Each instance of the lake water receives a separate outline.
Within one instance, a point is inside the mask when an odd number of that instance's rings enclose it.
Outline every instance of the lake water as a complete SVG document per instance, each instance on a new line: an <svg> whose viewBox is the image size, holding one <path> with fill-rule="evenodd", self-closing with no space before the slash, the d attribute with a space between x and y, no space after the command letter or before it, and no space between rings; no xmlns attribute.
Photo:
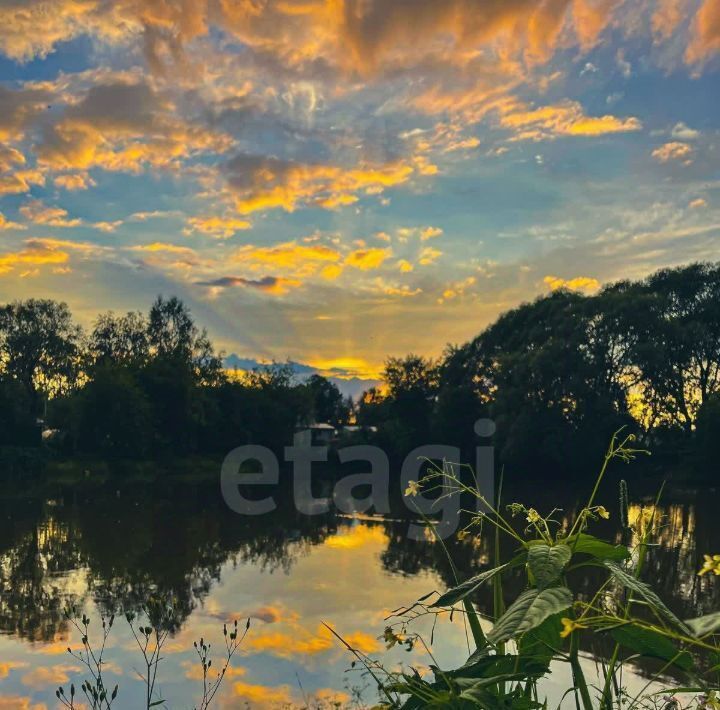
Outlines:
<svg viewBox="0 0 720 710"><path fill-rule="evenodd" d="M381 639L387 614L434 590L443 590L453 583L452 570L439 544L407 540L407 518L399 514L391 518L349 517L332 512L310 518L296 513L288 496L276 493L278 508L273 514L251 518L232 513L223 502L217 482L192 483L166 479L153 483L107 483L71 488L48 486L34 496L7 495L0 504L0 708L56 708L55 688L84 679L81 665L66 652L79 646L81 637L65 621L62 610L71 602L91 617L91 642L98 639L100 614L136 607L152 595L176 600L178 626L164 649L156 687L169 708L192 708L199 698L199 667L192 643L202 637L220 649L224 620L251 618L251 628L219 694L217 708L331 706L335 700L351 707L358 694L369 706L377 697L371 680L350 669L351 658L323 624L329 624L351 644L383 660L386 667L427 666L430 658L418 648L386 650ZM652 550L646 576L681 617L719 609L718 584L696 575L703 553L720 552L720 523L715 490L669 492L663 500L660 545ZM121 686L114 708L141 708L144 687L136 676L143 663L124 618L117 617L106 647L106 683ZM467 657L468 645L461 616L440 621L434 632L433 654L441 666L455 666ZM521 500L544 511L562 504L570 516L578 496L568 493L556 500L548 493L560 485L527 483L510 488L505 500ZM489 564L490 540L476 538L450 542L449 549L464 578ZM645 668L637 668L637 676L627 675L628 686L640 689ZM506 590L509 599L522 589L520 579L509 580ZM614 537L616 519L598 529L598 535ZM603 649L584 649L589 676L594 674L592 655ZM616 514L614 487L609 483L605 504ZM566 678L559 674L548 687L551 695L558 692ZM481 607L490 608L488 596L478 598ZM636 507L644 501L637 491L633 496ZM430 628L421 624L417 629L429 636Z"/></svg>

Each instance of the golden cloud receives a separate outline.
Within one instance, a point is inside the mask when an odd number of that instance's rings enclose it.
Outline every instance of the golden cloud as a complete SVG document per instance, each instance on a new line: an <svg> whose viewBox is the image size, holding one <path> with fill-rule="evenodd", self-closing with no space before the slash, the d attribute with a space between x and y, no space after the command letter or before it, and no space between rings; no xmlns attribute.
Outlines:
<svg viewBox="0 0 720 710"><path fill-rule="evenodd" d="M174 167L180 160L197 153L207 152L222 153L230 148L232 140L224 134L185 121L174 115L175 105L146 82L116 79L90 87L83 97L67 106L59 120L46 131L43 140L36 148L39 163L57 170L86 170L92 167L98 167L110 171L139 172L146 166L161 168Z"/></svg>
<svg viewBox="0 0 720 710"><path fill-rule="evenodd" d="M240 681L238 681L232 684L233 695L238 698L251 703L252 707L262 708L267 707L290 707L293 703L292 693L290 687L286 685L276 686L275 687L251 684Z"/></svg>
<svg viewBox="0 0 720 710"><path fill-rule="evenodd" d="M422 241L441 236L443 233L443 229L438 227L429 226L421 230L420 237Z"/></svg>
<svg viewBox="0 0 720 710"><path fill-rule="evenodd" d="M285 270L297 276L308 276L314 274L321 266L334 265L341 260L342 256L338 250L321 244L298 244L294 242L287 242L268 247L260 247L252 245L243 246L229 257L231 262L243 265L254 271L264 270L268 267ZM326 272L326 277L339 274L335 271Z"/></svg>
<svg viewBox="0 0 720 710"><path fill-rule="evenodd" d="M470 276L465 279L451 284L444 289L441 296L438 300L438 303L442 304L446 301L451 300L463 295L467 289L471 288L476 282L476 277Z"/></svg>
<svg viewBox="0 0 720 710"><path fill-rule="evenodd" d="M69 219L67 210L59 207L46 206L41 200L33 200L20 207L20 213L30 222L43 225L62 228L67 228L79 226L83 223L79 218Z"/></svg>
<svg viewBox="0 0 720 710"><path fill-rule="evenodd" d="M380 165L365 164L347 169L336 165L299 163L272 158L249 155L239 155L224 164L222 171L226 179L228 188L234 197L236 208L241 214L279 208L292 212L300 205L312 204L328 209L355 202L357 198L355 193L402 184L408 181L414 172L422 173L421 167L402 160Z"/></svg>
<svg viewBox="0 0 720 710"><path fill-rule="evenodd" d="M56 186L64 189L70 191L86 190L90 187L95 186L94 180L90 177L88 173L80 172L82 173L63 174L56 176L53 181Z"/></svg>
<svg viewBox="0 0 720 710"><path fill-rule="evenodd" d="M13 670L25 668L28 666L28 662L7 661L9 662L0 662L0 679L4 679L8 677L9 673Z"/></svg>
<svg viewBox="0 0 720 710"><path fill-rule="evenodd" d="M229 216L218 216L191 217L186 220L188 227L183 231L187 234L197 231L216 238L226 239L232 237L237 231L249 229L253 226L250 221Z"/></svg>
<svg viewBox="0 0 720 710"><path fill-rule="evenodd" d="M102 3L79 0L58 0L49 14L42 0L9 0L0 7L0 51L19 62L48 54L56 44L84 33L109 44L132 43L142 47L149 67L156 73L167 74L168 63L187 65L182 49L189 41L207 35L212 25L233 36L248 48L296 69L314 62L345 75L373 76L392 69L434 59L458 68L465 65L483 45L500 57L517 56L530 65L548 60L559 45L563 29L572 28L582 49L590 48L611 19L616 3L611 0L557 0L553 2L530 0L421 0L389 3L383 0L344 0L316 3L269 3L257 5L220 0L197 0L192 3L171 3L142 0Z"/></svg>
<svg viewBox="0 0 720 710"><path fill-rule="evenodd" d="M69 259L69 254L58 249L52 248L47 248L41 246L29 246L19 251L0 253L0 275L13 271L17 265L29 266L51 264L61 264L66 263Z"/></svg>
<svg viewBox="0 0 720 710"><path fill-rule="evenodd" d="M195 663L188 661L184 661L181 665L187 669L184 674L186 679L197 681L202 681L204 677L204 669L199 663ZM234 678L246 676L247 670L242 667L229 666L224 673L224 677L228 679Z"/></svg>
<svg viewBox="0 0 720 710"><path fill-rule="evenodd" d="M339 264L333 264L328 264L320 269L320 275L325 279L330 281L335 280L343 273L343 266Z"/></svg>
<svg viewBox="0 0 720 710"><path fill-rule="evenodd" d="M42 170L34 169L21 169L13 172L0 175L0 195L7 194L23 194L29 192L32 185L43 185L45 182L45 176Z"/></svg>
<svg viewBox="0 0 720 710"><path fill-rule="evenodd" d="M33 688L51 685L56 686L60 684L67 683L70 679L69 672L78 673L82 670L79 666L61 665L56 665L51 667L39 666L30 671L22 676L21 680L22 684Z"/></svg>
<svg viewBox="0 0 720 710"><path fill-rule="evenodd" d="M110 249L91 242L87 242L52 238L37 238L26 239L25 244L34 247L39 247L49 249L70 249L85 255L98 255L102 253L110 251Z"/></svg>
<svg viewBox="0 0 720 710"><path fill-rule="evenodd" d="M672 161L681 161L688 165L692 161L693 151L693 147L686 143L677 141L673 141L664 144L652 151L651 156L663 164Z"/></svg>
<svg viewBox="0 0 720 710"><path fill-rule="evenodd" d="M442 252L432 247L424 247L421 251L419 257L418 264L425 266L433 264L441 255L442 257Z"/></svg>
<svg viewBox="0 0 720 710"><path fill-rule="evenodd" d="M519 103L505 107L499 121L501 127L514 131L513 140L539 140L559 136L584 136L588 137L616 133L639 131L642 127L642 123L636 117L620 118L610 115L595 117L585 115L580 104L574 101L567 101L560 104L531 108L527 104Z"/></svg>
<svg viewBox="0 0 720 710"><path fill-rule="evenodd" d="M385 248L369 248L356 250L347 255L344 263L349 266L365 271L379 268L383 264L385 260L391 256L392 250Z"/></svg>
<svg viewBox="0 0 720 710"><path fill-rule="evenodd" d="M290 658L298 656L311 656L326 653L336 648L335 640L331 632L323 625L319 625L313 634L298 627L287 633L281 632L258 633L248 638L247 642L249 650L260 653L268 653L281 658ZM376 638L362 631L343 633L343 638L352 646L365 653L377 652L381 647Z"/></svg>
<svg viewBox="0 0 720 710"><path fill-rule="evenodd" d="M0 212L0 231L5 230L14 229L23 230L27 228L24 225L8 220L3 213Z"/></svg>
<svg viewBox="0 0 720 710"><path fill-rule="evenodd" d="M597 291L600 287L600 283L596 278L581 276L566 280L560 277L550 275L544 277L543 282L553 291L564 289L586 293L591 293Z"/></svg>
<svg viewBox="0 0 720 710"><path fill-rule="evenodd" d="M17 149L7 145L0 143L0 172L5 172L10 170L15 166L20 165L24 165L26 162L24 155Z"/></svg>
<svg viewBox="0 0 720 710"><path fill-rule="evenodd" d="M11 695L0 695L0 710L48 710L46 703L33 703L30 697Z"/></svg>

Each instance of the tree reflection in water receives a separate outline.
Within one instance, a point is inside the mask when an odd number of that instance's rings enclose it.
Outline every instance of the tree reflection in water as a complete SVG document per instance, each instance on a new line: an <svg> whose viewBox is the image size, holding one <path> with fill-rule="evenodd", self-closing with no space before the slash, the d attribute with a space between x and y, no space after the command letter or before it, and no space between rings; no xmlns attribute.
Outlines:
<svg viewBox="0 0 720 710"><path fill-rule="evenodd" d="M228 511L215 485L189 485L166 481L155 484L97 487L87 491L55 490L45 498L5 500L0 505L0 632L32 642L50 642L65 638L68 632L62 613L68 601L77 605L92 599L105 614L139 609L151 595L174 598L179 626L204 602L225 564L249 564L268 573L289 571L293 563L352 522L333 513L309 518L294 511L290 491L275 491L278 510L267 516L244 517ZM649 552L646 576L680 617L695 616L718 608L718 586L696 575L703 554L720 551L720 528L710 494L667 494L661 507L662 525L658 533L659 545ZM441 546L407 539L407 520L401 516L386 520L373 519L366 524L383 526L388 543L379 560L386 571L409 576L434 570L448 587L454 583L453 571ZM482 570L491 560L492 539L489 535L447 542L454 562L464 577ZM475 599L482 611L492 608L491 589L487 586ZM518 490L512 498L539 505L537 487L528 493ZM507 598L520 594L521 575L508 579ZM610 520L597 534L613 538L615 527ZM594 582L586 577L579 585L594 588ZM572 517L573 507L566 507L563 514Z"/></svg>

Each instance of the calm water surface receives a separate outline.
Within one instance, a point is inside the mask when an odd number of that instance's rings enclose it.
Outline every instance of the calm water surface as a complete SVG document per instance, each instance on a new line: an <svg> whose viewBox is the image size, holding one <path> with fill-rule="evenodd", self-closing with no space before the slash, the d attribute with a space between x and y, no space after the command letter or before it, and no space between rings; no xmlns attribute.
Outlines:
<svg viewBox="0 0 720 710"><path fill-rule="evenodd" d="M225 683L218 706L264 708L318 704L329 708L334 700L349 703L358 692L369 705L377 698L371 683L358 672L348 672L351 660L322 624L329 623L354 646L383 659L387 667L426 666L430 659L417 648L411 653L396 648L386 652L381 637L389 611L453 584L452 572L439 545L406 539L407 520L400 514L390 519L346 517L332 513L310 518L294 513L290 497L275 492L279 510L268 516L246 519L227 510L216 483L191 484L167 480L158 483L108 484L72 489L52 487L33 497L7 496L0 505L0 708L54 708L57 685L82 682L82 668L66 651L81 642L63 618L63 608L71 602L91 616L97 634L99 615L136 607L152 594L175 599L179 616L177 627L166 647L157 685L169 708L192 708L198 697L198 666L192 643L201 637L222 646L222 625L225 620L251 618L251 629ZM647 576L681 616L689 617L719 608L718 585L696 575L703 552L720 552L720 527L715 490L677 491L664 497L661 544L651 552ZM106 681L120 684L117 708L140 708L143 688L136 676L142 662L124 618L116 621L106 654ZM433 651L441 667L461 663L468 654L463 619L441 621L435 629ZM477 539L450 542L452 555L465 577L489 564L489 540ZM546 491L561 486L518 485L507 497L546 510L562 504L571 516L577 497L567 492L564 500L550 499ZM509 580L506 590L509 599L522 590L520 578ZM548 692L556 694L567 678L555 674ZM587 649L585 661L591 678L595 669L591 654L603 649ZM645 667L627 684L640 688ZM614 527L607 523L597 534L614 537ZM604 501L615 513L614 492ZM479 597L479 606L489 608L490 598ZM644 497L635 493L636 507Z"/></svg>

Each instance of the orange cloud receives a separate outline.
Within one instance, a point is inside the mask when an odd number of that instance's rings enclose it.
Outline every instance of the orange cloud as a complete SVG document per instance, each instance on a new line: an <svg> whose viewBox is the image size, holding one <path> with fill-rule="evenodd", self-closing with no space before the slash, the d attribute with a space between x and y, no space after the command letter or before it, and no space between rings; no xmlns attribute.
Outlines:
<svg viewBox="0 0 720 710"><path fill-rule="evenodd" d="M419 264L425 266L433 264L443 253L439 250L435 249L432 247L424 247L421 251L419 257Z"/></svg>
<svg viewBox="0 0 720 710"><path fill-rule="evenodd" d="M199 681L203 681L203 668L198 662L182 661L182 666L186 668L185 677L190 680ZM228 679L245 676L247 672L246 668L230 666L225 672L224 677Z"/></svg>
<svg viewBox="0 0 720 710"><path fill-rule="evenodd" d="M532 0L450 0L444 2L394 3L378 0L308 3L282 2L250 5L228 1L197 0L186 4L125 0L119 4L58 0L49 14L41 0L16 0L0 5L0 51L19 61L49 54L57 43L85 34L108 44L133 44L141 47L151 71L165 76L173 63L189 71L192 65L184 56L185 43L209 33L211 25L234 37L248 48L294 69L316 62L342 75L369 77L393 69L431 60L442 61L455 68L466 66L479 46L491 47L498 56L522 57L529 65L548 60L559 44L563 27L570 25L584 50L590 47L610 21L616 4L610 0L559 0L539 3Z"/></svg>
<svg viewBox="0 0 720 710"><path fill-rule="evenodd" d="M681 161L688 165L692 161L693 149L689 144L676 141L666 143L652 151L651 156L663 164L671 161Z"/></svg>
<svg viewBox="0 0 720 710"><path fill-rule="evenodd" d="M231 255L230 260L234 263L241 264L254 271L264 270L268 267L285 270L296 276L307 276L315 274L319 267L332 265L334 268L342 258L340 252L333 248L320 244L298 244L294 242L287 242L268 247L260 247L252 245L244 246ZM326 278L339 275L335 269L324 273Z"/></svg>
<svg viewBox="0 0 720 710"><path fill-rule="evenodd" d="M24 156L18 149L0 143L0 172L10 171L14 166L23 165L27 162Z"/></svg>
<svg viewBox="0 0 720 710"><path fill-rule="evenodd" d="M441 236L443 233L443 229L438 227L428 226L421 231L420 237L422 241Z"/></svg>
<svg viewBox="0 0 720 710"><path fill-rule="evenodd" d="M56 176L53 181L56 186L64 189L70 191L86 190L96 184L92 178L86 173L73 173L71 174L64 174Z"/></svg>
<svg viewBox="0 0 720 710"><path fill-rule="evenodd" d="M567 280L560 277L550 275L544 277L543 282L553 291L563 289L588 293L592 293L600 288L600 283L596 278L580 276Z"/></svg>
<svg viewBox="0 0 720 710"><path fill-rule="evenodd" d="M8 677L9 673L13 670L25 668L28 666L28 663L22 662L8 661L10 662L0 662L0 680Z"/></svg>
<svg viewBox="0 0 720 710"><path fill-rule="evenodd" d="M690 64L698 64L706 61L720 50L720 6L716 0L704 0L698 11L692 23L691 38L685 54L686 61Z"/></svg>
<svg viewBox="0 0 720 710"><path fill-rule="evenodd" d="M17 265L32 266L50 264L61 264L66 263L69 259L69 254L54 248L34 247L31 246L20 251L0 253L0 275L13 271Z"/></svg>
<svg viewBox="0 0 720 710"><path fill-rule="evenodd" d="M40 224L48 226L66 228L79 226L83 221L77 218L69 219L67 210L59 207L46 206L41 200L33 200L20 207L20 213L29 221L36 224Z"/></svg>
<svg viewBox="0 0 720 710"><path fill-rule="evenodd" d="M392 254L391 250L382 248L369 248L356 250L347 255L345 262L346 265L365 271L375 269L382 265L385 260Z"/></svg>
<svg viewBox="0 0 720 710"><path fill-rule="evenodd" d="M13 695L2 695L0 698L0 710L48 710L46 703L33 703L29 697Z"/></svg>
<svg viewBox="0 0 720 710"><path fill-rule="evenodd" d="M338 264L329 264L321 268L320 275L325 279L331 281L336 279L343 273L343 269L342 265Z"/></svg>
<svg viewBox="0 0 720 710"><path fill-rule="evenodd" d="M49 667L39 666L22 676L21 680L22 684L33 688L51 685L56 686L60 684L67 683L70 679L69 673L78 673L82 670L79 666L59 665Z"/></svg>
<svg viewBox="0 0 720 710"><path fill-rule="evenodd" d="M444 289L441 298L438 299L438 303L442 304L447 301L463 295L465 291L473 286L476 282L476 277L470 276L465 279L451 284Z"/></svg>
<svg viewBox="0 0 720 710"><path fill-rule="evenodd" d="M4 230L13 229L17 229L22 230L27 228L23 225L10 221L0 212L0 231Z"/></svg>
<svg viewBox="0 0 720 710"><path fill-rule="evenodd" d="M421 167L402 160L380 165L369 164L347 169L336 165L300 163L279 160L275 158L246 155L240 155L227 162L222 170L235 201L236 209L242 214L278 208L291 212L301 205L313 204L320 207L332 209L343 204L350 204L357 200L356 192L389 187L407 182L414 172L422 173Z"/></svg>
<svg viewBox="0 0 720 710"><path fill-rule="evenodd" d="M675 31L684 19L687 8L687 4L685 0L657 0L651 19L651 28L656 41L660 41L668 39Z"/></svg>
<svg viewBox="0 0 720 710"><path fill-rule="evenodd" d="M641 121L633 117L621 119L611 115L596 117L587 116L578 102L568 101L557 105L549 105L533 109L522 103L507 107L500 119L500 126L514 131L513 140L539 140L559 136L597 136L612 133L639 131L642 127Z"/></svg>
<svg viewBox="0 0 720 710"><path fill-rule="evenodd" d="M45 182L45 175L42 170L32 169L20 169L13 172L0 175L0 195L7 194L23 194L29 192L33 185L43 185Z"/></svg>
<svg viewBox="0 0 720 710"><path fill-rule="evenodd" d="M621 4L618 0L573 0L572 11L575 31L582 49L588 51L597 41L599 36L609 23L612 17L612 11Z"/></svg>
<svg viewBox="0 0 720 710"><path fill-rule="evenodd" d="M32 238L25 241L26 245L33 248L40 248L52 250L57 249L67 249L75 251L86 256L97 255L111 251L110 249L90 242L68 240L51 238Z"/></svg>
<svg viewBox="0 0 720 710"><path fill-rule="evenodd" d="M292 693L290 687L286 685L276 686L274 687L250 684L240 681L236 681L232 687L234 696L248 702L254 707L262 708L265 707L290 707L293 703Z"/></svg>
<svg viewBox="0 0 720 710"><path fill-rule="evenodd" d="M182 158L208 151L221 154L233 144L229 137L201 126L186 122L173 113L175 106L144 81L117 80L92 86L81 99L69 105L60 118L45 134L36 150L40 164L59 170L86 170L92 167L99 167L109 171L140 172L145 167L167 168L177 166Z"/></svg>
<svg viewBox="0 0 720 710"><path fill-rule="evenodd" d="M188 227L184 230L184 234L189 234L195 231L217 238L225 239L233 236L237 231L251 228L252 224L247 220L226 216L206 216L204 217L191 217L187 219L187 223Z"/></svg>
<svg viewBox="0 0 720 710"><path fill-rule="evenodd" d="M695 209L702 208L707 206L707 201L702 198L696 198L689 203L688 208Z"/></svg>

